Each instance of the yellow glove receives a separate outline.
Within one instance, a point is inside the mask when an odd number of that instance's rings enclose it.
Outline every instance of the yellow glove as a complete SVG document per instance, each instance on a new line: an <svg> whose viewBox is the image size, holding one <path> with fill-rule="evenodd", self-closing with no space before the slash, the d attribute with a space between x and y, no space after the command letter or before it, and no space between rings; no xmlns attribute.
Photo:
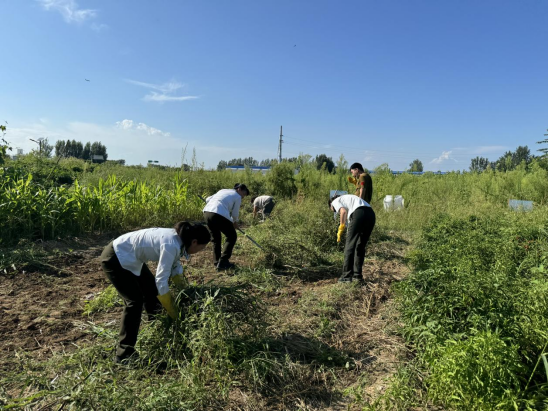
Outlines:
<svg viewBox="0 0 549 412"><path fill-rule="evenodd" d="M340 224L338 229L337 236L337 242L339 243L341 240L341 236L343 233L345 228L345 224Z"/></svg>
<svg viewBox="0 0 549 412"><path fill-rule="evenodd" d="M160 302L169 315L172 319L176 319L177 315L176 316L176 311L173 305L173 300L172 296L170 292L168 292L163 295L158 295L157 297Z"/></svg>
<svg viewBox="0 0 549 412"><path fill-rule="evenodd" d="M356 185L357 182L356 178L352 177L353 176L348 176L348 181L351 183Z"/></svg>
<svg viewBox="0 0 549 412"><path fill-rule="evenodd" d="M173 283L179 287L180 288L185 288L189 286L189 284L187 280L182 274L174 276L172 278Z"/></svg>

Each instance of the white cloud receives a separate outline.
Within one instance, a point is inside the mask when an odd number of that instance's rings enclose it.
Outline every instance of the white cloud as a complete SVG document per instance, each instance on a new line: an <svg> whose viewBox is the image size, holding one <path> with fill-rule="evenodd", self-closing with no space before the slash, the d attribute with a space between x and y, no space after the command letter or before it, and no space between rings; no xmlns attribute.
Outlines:
<svg viewBox="0 0 549 412"><path fill-rule="evenodd" d="M129 79L125 79L126 82L142 87L148 88L153 90L153 91L144 96L142 100L149 102L149 101L163 103L163 102L178 101L183 101L195 99L198 99L198 96L178 96L174 95L175 92L185 86L177 81L172 81L162 84L155 84L138 81Z"/></svg>
<svg viewBox="0 0 549 412"><path fill-rule="evenodd" d="M143 131L150 136L159 135L169 137L171 133L167 132L164 132L160 130L153 127L148 126L143 123L139 123L133 124L135 123L131 120L126 119L115 123L115 127L119 129L128 130L138 130Z"/></svg>
<svg viewBox="0 0 549 412"><path fill-rule="evenodd" d="M197 96L172 96L165 94L161 94L156 92L152 92L145 96L144 96L142 100L145 101L165 102L170 101L182 101L196 99L199 97Z"/></svg>
<svg viewBox="0 0 549 412"><path fill-rule="evenodd" d="M184 86L184 85L176 81L173 81L158 85L156 84L148 83L129 79L125 79L126 82L139 86L159 91L165 93L171 93L176 91Z"/></svg>
<svg viewBox="0 0 549 412"><path fill-rule="evenodd" d="M75 0L36 0L47 10L54 10L59 12L67 23L81 23L89 19L95 18L97 14L96 10L88 9L81 9L78 5Z"/></svg>
<svg viewBox="0 0 549 412"><path fill-rule="evenodd" d="M196 149L198 163L205 162L205 166L209 168L215 168L220 159L227 160L232 157L238 157L243 153L259 159L272 157L271 152L266 150L240 147L228 147L211 145L203 146L205 139L189 140L180 135L174 136L169 132L129 119L124 119L112 125L102 125L93 123L77 122L71 122L62 127L54 127L51 121L46 124L37 121L31 124L9 124L5 138L14 149L8 154L16 154L16 148L22 148L25 154L38 148L37 144L29 140L41 137L47 137L50 144L55 145L56 140L75 140L83 143L99 141L107 147L108 158L112 160L124 159L128 165L135 164L146 165L148 160L158 160L161 165L180 166L183 149L187 146L186 159L188 163L192 155L192 148Z"/></svg>
<svg viewBox="0 0 549 412"><path fill-rule="evenodd" d="M447 160L452 160L457 163L457 162L458 161L451 157L450 156L452 152L451 150L449 151L443 151L441 155L437 158L433 159L430 163L439 164Z"/></svg>

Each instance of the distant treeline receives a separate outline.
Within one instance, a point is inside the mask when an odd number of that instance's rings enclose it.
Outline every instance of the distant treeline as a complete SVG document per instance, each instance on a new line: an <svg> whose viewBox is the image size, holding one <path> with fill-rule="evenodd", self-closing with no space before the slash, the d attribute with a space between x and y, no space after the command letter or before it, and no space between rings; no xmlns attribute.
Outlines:
<svg viewBox="0 0 549 412"><path fill-rule="evenodd" d="M247 166L251 167L255 166L266 167L270 167L279 163L277 159L266 159L259 161L251 157L246 158L237 158L226 161L223 160L218 163L217 169L218 171L223 170L227 167L232 166ZM335 164L331 157L323 154L317 155L314 159L308 155L301 156L299 157L283 158L281 162L302 163L305 161L313 160L319 170L326 164L326 168L331 174L335 169Z"/></svg>
<svg viewBox="0 0 549 412"><path fill-rule="evenodd" d="M514 152L508 151L503 154L498 160L491 162L486 158L477 156L471 160L471 164L469 168L471 172L481 172L485 170L489 167L493 170L504 171L510 171L516 169L522 162L526 166L530 165L536 158L541 164L542 168L547 168L547 147L537 150L543 154L539 156L532 155L528 146L519 146ZM536 143L547 145L547 139Z"/></svg>
<svg viewBox="0 0 549 412"><path fill-rule="evenodd" d="M514 151L508 151L495 161L491 161L487 158L477 156L470 161L469 172L481 172L489 168L492 170L503 171L501 172L515 170L519 165L524 164L527 168L534 160L539 163L542 168L547 168L547 139L536 143L544 145L541 149L536 150L542 153L540 156L532 155L528 146L520 146ZM308 155L304 155L297 157L287 158L283 158L281 162L291 162L299 165L307 162L311 162L315 164L318 170L324 168L330 173L335 173L337 167L333 159L325 154L321 154L314 157ZM266 159L259 161L251 157L246 158L237 158L227 161L221 160L216 167L219 172L230 166L247 166L251 167L255 166L270 167L278 164L278 159ZM419 159L415 159L410 164L410 168L406 171L415 172L423 172L423 164ZM363 165L366 169L368 165Z"/></svg>
<svg viewBox="0 0 549 412"><path fill-rule="evenodd" d="M87 142L84 146L81 142L73 140L58 140L55 145L55 155L59 157L72 157L85 160L90 160L95 155L99 155L103 156L103 160L107 160L108 156L106 146L98 142L91 143Z"/></svg>

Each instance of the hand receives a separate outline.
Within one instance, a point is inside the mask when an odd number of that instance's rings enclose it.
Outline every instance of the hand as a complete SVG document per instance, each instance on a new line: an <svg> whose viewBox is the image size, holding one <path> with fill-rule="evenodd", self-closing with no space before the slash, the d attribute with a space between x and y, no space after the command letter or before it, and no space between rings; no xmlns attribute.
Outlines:
<svg viewBox="0 0 549 412"><path fill-rule="evenodd" d="M181 288L185 288L189 286L189 282L188 281L184 276L183 274L182 274L171 277L174 284Z"/></svg>
<svg viewBox="0 0 549 412"><path fill-rule="evenodd" d="M341 237L343 233L345 228L345 224L340 224L338 229L337 236L337 242L339 243L341 241Z"/></svg>
<svg viewBox="0 0 549 412"><path fill-rule="evenodd" d="M233 226L237 231L239 228L239 224L237 222L233 222Z"/></svg>
<svg viewBox="0 0 549 412"><path fill-rule="evenodd" d="M163 295L158 295L157 297L160 302L169 315L172 319L176 319L177 316L176 311L173 304L173 298L170 292L168 292Z"/></svg>

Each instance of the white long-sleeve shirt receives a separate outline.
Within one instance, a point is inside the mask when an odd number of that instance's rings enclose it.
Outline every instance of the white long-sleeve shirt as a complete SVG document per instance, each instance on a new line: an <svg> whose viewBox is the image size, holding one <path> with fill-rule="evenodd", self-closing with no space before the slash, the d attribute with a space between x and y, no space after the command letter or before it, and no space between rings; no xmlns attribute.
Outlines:
<svg viewBox="0 0 549 412"><path fill-rule="evenodd" d="M347 224L349 224L349 221L352 214L356 209L363 206L372 207L368 203L359 197L355 195L343 195L332 201L332 206L337 214L342 207L347 210Z"/></svg>
<svg viewBox="0 0 549 412"><path fill-rule="evenodd" d="M206 199L206 205L203 210L203 212L212 212L220 215L234 222L238 222L239 213L242 197L233 189L223 189Z"/></svg>
<svg viewBox="0 0 549 412"><path fill-rule="evenodd" d="M116 254L122 267L139 277L143 264L149 261L156 261L158 262L155 280L159 295L163 295L169 292L168 280L172 276L183 274L183 268L180 261L181 256L190 259L181 240L174 228L149 228L124 234L113 241L113 247Z"/></svg>

